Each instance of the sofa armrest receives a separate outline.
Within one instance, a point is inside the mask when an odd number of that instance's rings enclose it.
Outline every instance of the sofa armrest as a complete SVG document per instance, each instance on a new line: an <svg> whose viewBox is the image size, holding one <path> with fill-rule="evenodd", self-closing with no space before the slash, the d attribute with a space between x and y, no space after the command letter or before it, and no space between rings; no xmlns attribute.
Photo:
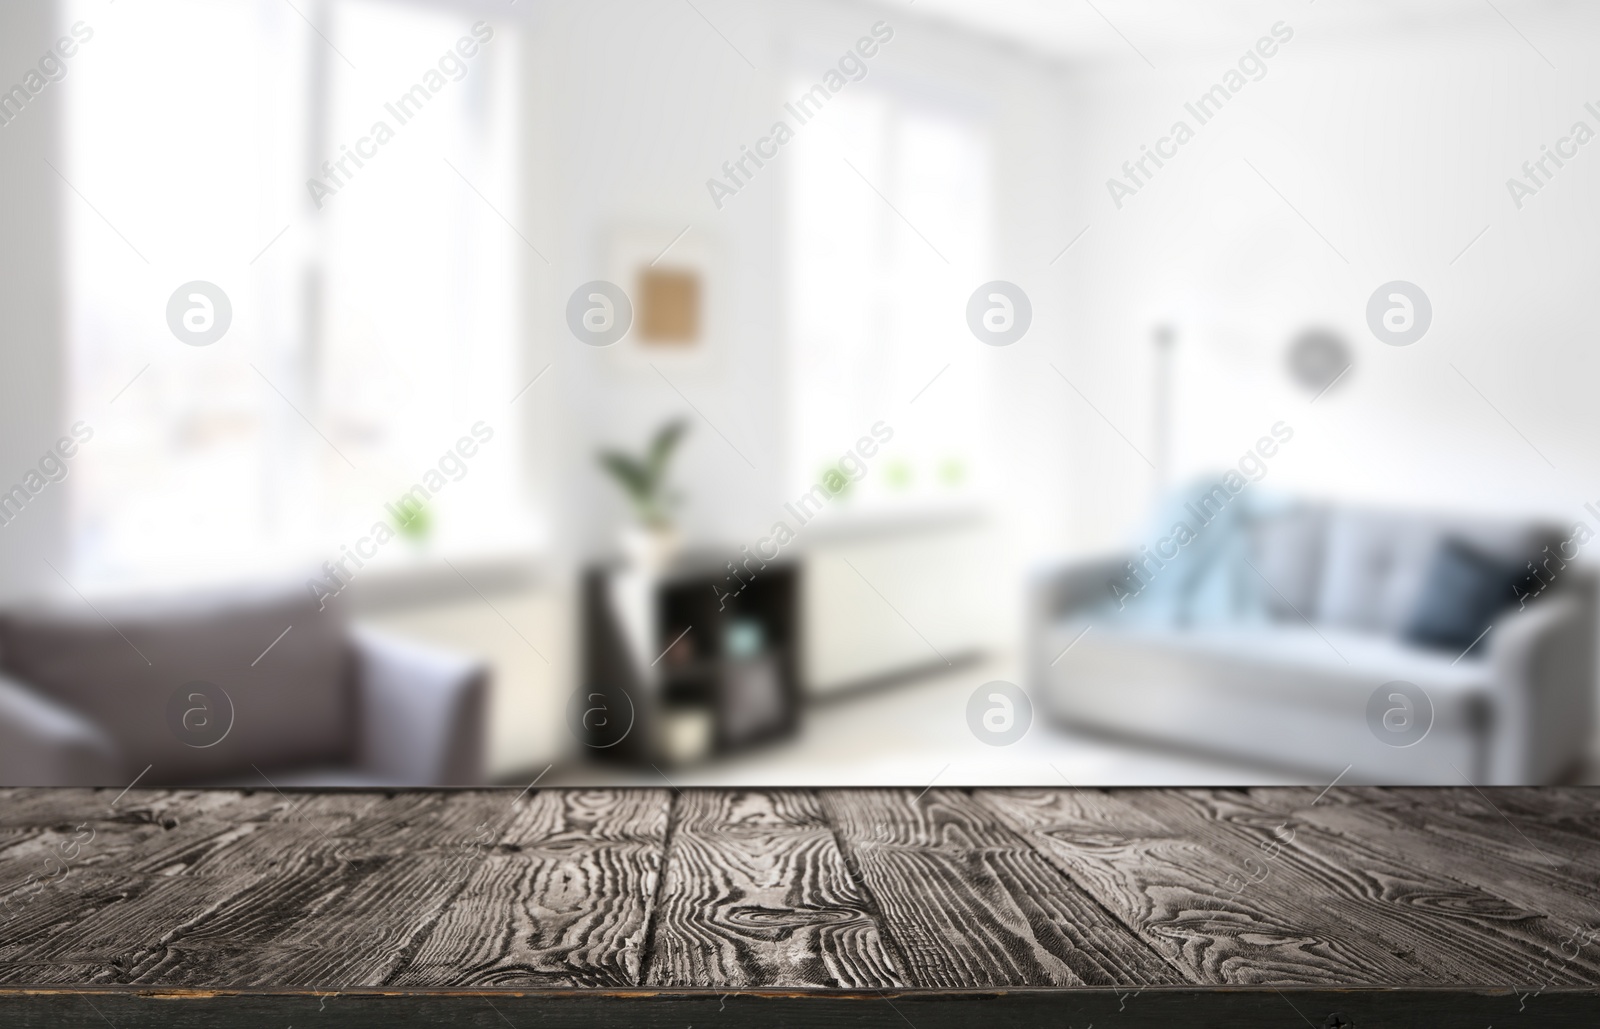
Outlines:
<svg viewBox="0 0 1600 1029"><path fill-rule="evenodd" d="M366 629L354 629L351 634L356 654L358 722L357 761L363 771L401 786L476 785L486 780L485 746L489 675L485 662Z"/></svg>
<svg viewBox="0 0 1600 1029"><path fill-rule="evenodd" d="M75 711L11 679L0 677L0 786L112 786L125 778L116 746L104 731Z"/></svg>
<svg viewBox="0 0 1600 1029"><path fill-rule="evenodd" d="M1109 583L1126 579L1128 555L1119 554L1050 565L1035 569L1030 577L1029 616L1046 623L1058 620L1072 611L1112 599Z"/></svg>
<svg viewBox="0 0 1600 1029"><path fill-rule="evenodd" d="M1126 577L1127 555L1119 555L1056 563L1038 567L1029 575L1026 608L1026 648L1031 690L1038 696L1045 689L1048 679L1050 663L1056 655L1047 652L1053 625L1076 611L1084 611L1113 598L1108 583Z"/></svg>
<svg viewBox="0 0 1600 1029"><path fill-rule="evenodd" d="M1584 757L1593 725L1595 618L1592 580L1536 601L1530 608L1501 617L1487 654L1495 685L1493 723L1490 728L1489 781L1496 785L1535 785L1554 781Z"/></svg>

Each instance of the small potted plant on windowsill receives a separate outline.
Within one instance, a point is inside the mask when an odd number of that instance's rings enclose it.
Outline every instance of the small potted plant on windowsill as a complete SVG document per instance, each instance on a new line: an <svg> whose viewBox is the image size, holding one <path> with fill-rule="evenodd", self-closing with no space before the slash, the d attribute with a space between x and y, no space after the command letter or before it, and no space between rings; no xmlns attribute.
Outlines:
<svg viewBox="0 0 1600 1029"><path fill-rule="evenodd" d="M433 525L432 513L426 505L407 499L397 508L392 511L392 521L400 536L405 539L414 552L421 553L427 548L431 540Z"/></svg>
<svg viewBox="0 0 1600 1029"><path fill-rule="evenodd" d="M632 563L649 568L661 568L671 561L681 547L681 538L670 514L682 497L668 489L666 481L670 460L688 427L683 419L674 419L658 429L642 458L613 449L603 450L598 455L599 464L617 483L628 499L636 520L621 531L621 548L625 557Z"/></svg>

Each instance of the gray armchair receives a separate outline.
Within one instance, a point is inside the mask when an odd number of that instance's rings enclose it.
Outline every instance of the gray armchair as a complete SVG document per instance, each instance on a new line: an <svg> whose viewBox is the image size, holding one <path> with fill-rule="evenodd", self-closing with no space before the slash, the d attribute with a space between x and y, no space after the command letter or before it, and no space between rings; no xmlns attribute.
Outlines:
<svg viewBox="0 0 1600 1029"><path fill-rule="evenodd" d="M126 785L147 768L139 785L261 784L264 775L275 785L468 785L483 783L488 671L479 661L347 625L334 609L320 610L299 590L166 604L73 604L0 613L0 785Z"/></svg>

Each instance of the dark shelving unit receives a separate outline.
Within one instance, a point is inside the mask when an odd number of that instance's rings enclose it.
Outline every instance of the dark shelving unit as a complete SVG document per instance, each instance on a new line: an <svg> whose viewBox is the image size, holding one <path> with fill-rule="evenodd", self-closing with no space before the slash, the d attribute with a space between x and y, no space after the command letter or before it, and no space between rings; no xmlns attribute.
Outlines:
<svg viewBox="0 0 1600 1029"><path fill-rule="evenodd" d="M617 740L622 715L582 739L596 758L642 763L688 763L789 735L797 729L799 714L798 567L787 562L739 564L737 576L729 567L735 555L702 551L684 555L664 568L648 572L616 561L594 566L585 572L583 591L584 690L611 711L632 715L626 735Z"/></svg>

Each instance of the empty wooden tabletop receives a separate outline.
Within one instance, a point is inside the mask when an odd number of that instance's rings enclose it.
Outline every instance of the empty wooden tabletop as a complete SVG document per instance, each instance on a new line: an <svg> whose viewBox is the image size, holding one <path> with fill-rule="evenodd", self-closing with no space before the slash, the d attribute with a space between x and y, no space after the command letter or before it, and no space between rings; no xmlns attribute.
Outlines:
<svg viewBox="0 0 1600 1029"><path fill-rule="evenodd" d="M402 791L0 789L0 1025L494 1025L785 1025L956 1026L980 1017L1060 1029L1127 1026L1600 1026L1600 791L1587 789L1308 789L677 789Z"/></svg>

